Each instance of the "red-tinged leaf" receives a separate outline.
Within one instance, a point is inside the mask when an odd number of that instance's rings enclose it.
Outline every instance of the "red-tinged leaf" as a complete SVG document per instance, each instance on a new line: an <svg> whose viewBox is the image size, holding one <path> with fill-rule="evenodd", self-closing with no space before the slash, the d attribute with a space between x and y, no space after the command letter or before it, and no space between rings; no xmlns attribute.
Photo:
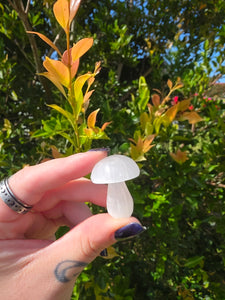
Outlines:
<svg viewBox="0 0 225 300"><path fill-rule="evenodd" d="M75 76L77 72L79 65L79 59L77 59L77 60L73 62L72 60L72 56L71 51L72 53L72 49L71 47L69 51L70 55L68 55L68 51L66 50L63 54L62 59L62 63L69 67L71 67L71 78L73 79Z"/></svg>
<svg viewBox="0 0 225 300"><path fill-rule="evenodd" d="M169 79L168 78L167 85L171 91L171 88L172 90L173 85L172 81Z"/></svg>
<svg viewBox="0 0 225 300"><path fill-rule="evenodd" d="M50 148L51 148L52 152L53 159L54 158L57 159L55 158L59 158L63 157L63 156L53 144Z"/></svg>
<svg viewBox="0 0 225 300"><path fill-rule="evenodd" d="M102 131L104 131L108 125L109 125L113 122L106 122L102 125L101 130Z"/></svg>
<svg viewBox="0 0 225 300"><path fill-rule="evenodd" d="M146 137L143 142L143 146L142 150L144 154L145 153L149 151L153 146L154 146L156 145L151 145L151 144L155 137L155 135L150 135Z"/></svg>
<svg viewBox="0 0 225 300"><path fill-rule="evenodd" d="M83 55L92 47L93 43L93 39L91 38L84 38L76 43L72 48L72 61L74 61L81 57Z"/></svg>
<svg viewBox="0 0 225 300"><path fill-rule="evenodd" d="M70 0L70 12L69 23L71 23L77 12L81 2L81 0Z"/></svg>
<svg viewBox="0 0 225 300"><path fill-rule="evenodd" d="M160 96L157 94L153 94L152 97L152 102L154 106L158 107L160 104Z"/></svg>
<svg viewBox="0 0 225 300"><path fill-rule="evenodd" d="M91 96L94 91L95 90L92 90L88 92L84 95L84 99L83 100L85 104L88 100L89 102L89 100Z"/></svg>
<svg viewBox="0 0 225 300"><path fill-rule="evenodd" d="M44 35L40 33L31 31L27 31L27 33L35 34L37 35L51 47L56 51L57 51L57 52L61 58L62 54L61 53L55 44L49 39Z"/></svg>
<svg viewBox="0 0 225 300"><path fill-rule="evenodd" d="M88 128L94 128L96 123L96 118L98 113L100 109L98 109L94 111L88 116L87 122Z"/></svg>
<svg viewBox="0 0 225 300"><path fill-rule="evenodd" d="M73 79L77 73L79 66L79 59L76 60L76 61L72 63L71 70L71 78Z"/></svg>
<svg viewBox="0 0 225 300"><path fill-rule="evenodd" d="M68 88L69 86L70 81L69 70L67 66L65 65L60 61L54 60L47 57L43 64L44 66L51 75L51 76L56 78L61 84Z"/></svg>
<svg viewBox="0 0 225 300"><path fill-rule="evenodd" d="M188 152L184 151L182 152L179 148L176 153L170 153L170 155L177 163L182 164L187 160L188 160L187 153Z"/></svg>
<svg viewBox="0 0 225 300"><path fill-rule="evenodd" d="M55 17L57 21L63 29L64 29L66 33L68 28L70 18L70 14L69 1L67 0L57 0L54 5L53 8L53 10Z"/></svg>
<svg viewBox="0 0 225 300"><path fill-rule="evenodd" d="M70 48L68 52L68 50L64 51L63 55L62 56L62 60L60 61L64 62L62 63L69 67L70 66L72 65L72 58L71 51L72 53L72 48ZM68 54L69 52L69 56ZM70 56L70 60L69 58Z"/></svg>
<svg viewBox="0 0 225 300"><path fill-rule="evenodd" d="M45 76L47 78L55 85L64 96L66 99L67 97L65 91L62 85L61 84L54 75L48 72L43 72L45 73L39 73L39 75Z"/></svg>
<svg viewBox="0 0 225 300"><path fill-rule="evenodd" d="M88 92L84 95L83 102L82 112L85 113L89 105L90 99L91 96L94 91L95 90L92 90Z"/></svg>

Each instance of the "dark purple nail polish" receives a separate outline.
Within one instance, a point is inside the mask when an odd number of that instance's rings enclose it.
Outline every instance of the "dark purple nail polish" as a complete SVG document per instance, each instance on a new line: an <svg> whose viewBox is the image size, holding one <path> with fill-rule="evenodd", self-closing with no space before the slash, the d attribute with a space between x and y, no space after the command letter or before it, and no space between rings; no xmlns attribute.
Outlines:
<svg viewBox="0 0 225 300"><path fill-rule="evenodd" d="M110 148L106 147L107 148L94 148L87 151L89 152L93 151L92 152L102 151L105 152L103 151L107 152L108 155L110 152Z"/></svg>
<svg viewBox="0 0 225 300"><path fill-rule="evenodd" d="M130 238L134 237L139 234L146 230L147 229L138 223L131 223L121 228L116 231L114 236L117 241L125 240Z"/></svg>
<svg viewBox="0 0 225 300"><path fill-rule="evenodd" d="M108 252L106 247L105 249L100 252L100 256L105 257L109 256L108 255Z"/></svg>

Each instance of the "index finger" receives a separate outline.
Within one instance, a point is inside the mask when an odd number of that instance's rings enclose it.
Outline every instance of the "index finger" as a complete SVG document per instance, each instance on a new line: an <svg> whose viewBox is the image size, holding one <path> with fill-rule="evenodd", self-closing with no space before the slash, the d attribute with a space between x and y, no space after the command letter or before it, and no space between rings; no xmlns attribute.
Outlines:
<svg viewBox="0 0 225 300"><path fill-rule="evenodd" d="M47 191L63 185L71 180L79 178L84 176L90 173L96 163L100 160L107 156L107 150L100 150L96 151L90 151L83 153L75 154L68 157L55 159L42 163L38 165L26 167L13 175L10 179L9 182L10 187L17 198L29 205L33 205L38 202L42 195Z"/></svg>

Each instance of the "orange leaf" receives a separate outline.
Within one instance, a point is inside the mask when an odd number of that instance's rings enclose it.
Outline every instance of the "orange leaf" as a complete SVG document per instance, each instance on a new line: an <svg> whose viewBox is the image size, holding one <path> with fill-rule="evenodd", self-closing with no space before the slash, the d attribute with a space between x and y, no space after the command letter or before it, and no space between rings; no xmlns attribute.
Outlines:
<svg viewBox="0 0 225 300"><path fill-rule="evenodd" d="M184 111L188 109L190 105L190 101L191 101L189 98L188 100L184 100L180 102L179 103L179 111Z"/></svg>
<svg viewBox="0 0 225 300"><path fill-rule="evenodd" d="M155 145L151 145L151 144L155 137L155 135L150 135L146 137L143 143L143 147L142 150L145 154L147 152Z"/></svg>
<svg viewBox="0 0 225 300"><path fill-rule="evenodd" d="M67 32L69 23L70 16L68 15L70 14L69 9L69 1L67 0L57 0L54 5L53 7L53 11L56 19L60 25L64 30L66 32Z"/></svg>
<svg viewBox="0 0 225 300"><path fill-rule="evenodd" d="M70 12L69 23L71 23L77 12L81 2L81 0L70 0Z"/></svg>
<svg viewBox="0 0 225 300"><path fill-rule="evenodd" d="M168 109L164 115L166 122L170 123L169 124L173 121L176 116L178 109L179 103L175 105Z"/></svg>
<svg viewBox="0 0 225 300"><path fill-rule="evenodd" d="M91 96L94 91L95 90L92 90L88 92L84 95L84 100L83 98L84 103L88 101L89 100Z"/></svg>
<svg viewBox="0 0 225 300"><path fill-rule="evenodd" d="M27 31L27 33L35 34L37 35L51 47L56 51L57 51L57 52L61 58L62 54L61 53L55 44L49 39L44 35L40 33L31 31Z"/></svg>
<svg viewBox="0 0 225 300"><path fill-rule="evenodd" d="M95 126L97 114L98 113L100 109L98 109L94 111L88 116L87 123L88 127L90 128L94 128Z"/></svg>
<svg viewBox="0 0 225 300"><path fill-rule="evenodd" d="M69 70L67 66L65 65L60 61L54 60L47 57L46 56L46 60L43 63L44 67L51 73L51 76L56 78L60 83L66 87L68 87L70 82Z"/></svg>
<svg viewBox="0 0 225 300"><path fill-rule="evenodd" d="M167 84L170 90L172 89L173 84L171 80L169 79L168 78Z"/></svg>
<svg viewBox="0 0 225 300"><path fill-rule="evenodd" d="M191 124L194 124L203 120L200 116L199 114L194 111L190 112L184 112L182 116L181 117L182 120L189 120L187 121Z"/></svg>
<svg viewBox="0 0 225 300"><path fill-rule="evenodd" d="M50 145L51 151L52 149L52 154L53 158L56 158L54 159L59 158L63 156L53 144L51 147Z"/></svg>
<svg viewBox="0 0 225 300"><path fill-rule="evenodd" d="M152 102L154 106L158 107L160 104L160 96L156 94L153 94L152 97Z"/></svg>
<svg viewBox="0 0 225 300"><path fill-rule="evenodd" d="M69 61L69 57L67 49L63 54L62 59L62 63L69 67L70 65L71 67L71 78L73 79L75 76L77 72L79 65L79 59L77 59L77 60L73 62L72 59L72 54L71 56L72 48L69 50L70 54L70 63Z"/></svg>
<svg viewBox="0 0 225 300"><path fill-rule="evenodd" d="M106 122L102 125L101 130L102 131L104 131L108 125L109 125L113 122Z"/></svg>
<svg viewBox="0 0 225 300"><path fill-rule="evenodd" d="M177 163L182 164L187 160L188 160L187 153L188 152L184 151L182 152L179 148L176 153L170 153L170 155Z"/></svg>
<svg viewBox="0 0 225 300"><path fill-rule="evenodd" d="M74 61L81 57L83 55L92 47L93 43L93 39L91 38L84 38L76 43L72 48L72 61Z"/></svg>
<svg viewBox="0 0 225 300"><path fill-rule="evenodd" d="M77 72L79 65L79 59L76 60L76 61L72 63L71 70L71 78L73 79L77 73Z"/></svg>
<svg viewBox="0 0 225 300"><path fill-rule="evenodd" d="M54 75L48 72L43 72L45 73L39 73L39 75L45 76L47 78L55 85L64 96L66 99L67 97L65 91L62 85L61 84Z"/></svg>

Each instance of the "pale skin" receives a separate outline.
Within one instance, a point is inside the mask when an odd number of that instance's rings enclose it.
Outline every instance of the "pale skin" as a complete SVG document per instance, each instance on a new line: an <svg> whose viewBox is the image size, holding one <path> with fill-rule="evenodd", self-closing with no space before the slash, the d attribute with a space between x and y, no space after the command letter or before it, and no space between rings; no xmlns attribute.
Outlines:
<svg viewBox="0 0 225 300"><path fill-rule="evenodd" d="M107 155L106 151L91 151L64 158L56 159L34 166L26 167L13 175L9 181L10 187L16 197L25 203L33 206L32 211L24 215L20 215L9 208L4 202L0 200L0 283L1 299L64 300L69 300L77 277L84 267L98 256L102 250L116 242L114 235L115 231L132 222L138 222L134 217L129 218L115 219L106 213L93 216L85 202L89 202L104 207L106 206L106 199L107 185L94 185L90 180L84 178L85 175L89 174L96 163ZM72 229L61 238L56 241L54 234L61 225L68 225Z"/></svg>

